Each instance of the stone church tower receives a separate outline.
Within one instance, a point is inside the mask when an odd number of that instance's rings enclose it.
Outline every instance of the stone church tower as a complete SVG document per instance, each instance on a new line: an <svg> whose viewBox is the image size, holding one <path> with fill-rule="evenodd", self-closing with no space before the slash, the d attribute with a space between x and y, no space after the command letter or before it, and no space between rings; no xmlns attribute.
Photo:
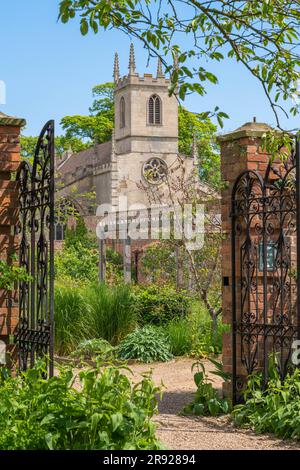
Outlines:
<svg viewBox="0 0 300 470"><path fill-rule="evenodd" d="M74 154L70 150L57 162L57 190L56 197L57 201L64 198L72 201L91 229L95 228L95 217L97 206L104 204L110 204L114 209L118 209L120 199L127 199L127 205L149 204L146 193L140 185L150 185L154 190L160 186L167 172L175 171L178 160L178 102L175 96L169 97L168 90L171 81L163 75L162 62L158 61L156 76L149 74L139 75L136 70L134 48L131 44L129 58L129 67L127 75L120 77L119 60L117 53L115 57L113 77L115 85L115 123L112 141L93 145L87 150ZM197 148L192 156L182 157L189 172L193 170ZM84 195L95 191L95 200L92 205Z"/></svg>
<svg viewBox="0 0 300 470"><path fill-rule="evenodd" d="M113 196L113 203L116 203L116 199L120 193L127 195L129 204L140 202L147 203L137 186L143 180L153 184L159 184L161 175L164 171L165 166L172 166L178 157L178 103L175 96L169 97L168 92L170 81L164 76L160 60L158 64L156 77L149 74L139 75L136 71L134 51L133 45L130 46L129 73L125 77L120 77L118 56L116 53L114 71L115 93L115 155L117 171L115 190Z"/></svg>

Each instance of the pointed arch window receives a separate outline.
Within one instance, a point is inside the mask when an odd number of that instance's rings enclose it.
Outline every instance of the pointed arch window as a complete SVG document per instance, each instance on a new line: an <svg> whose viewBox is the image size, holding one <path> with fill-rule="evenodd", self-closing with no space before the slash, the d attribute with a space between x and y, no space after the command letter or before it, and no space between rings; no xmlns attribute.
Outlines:
<svg viewBox="0 0 300 470"><path fill-rule="evenodd" d="M120 128L124 128L126 124L126 111L125 100L123 96L120 101Z"/></svg>
<svg viewBox="0 0 300 470"><path fill-rule="evenodd" d="M149 100L148 105L148 120L149 124L158 125L162 124L162 105L160 97L157 95L152 95Z"/></svg>
<svg viewBox="0 0 300 470"><path fill-rule="evenodd" d="M54 240L57 241L64 241L65 237L65 231L66 227L65 224L62 223L58 221L55 224L55 229Z"/></svg>

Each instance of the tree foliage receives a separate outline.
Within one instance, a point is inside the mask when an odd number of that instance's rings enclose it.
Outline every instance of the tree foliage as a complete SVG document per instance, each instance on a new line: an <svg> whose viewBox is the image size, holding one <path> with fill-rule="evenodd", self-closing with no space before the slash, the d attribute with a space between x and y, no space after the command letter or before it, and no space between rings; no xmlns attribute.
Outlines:
<svg viewBox="0 0 300 470"><path fill-rule="evenodd" d="M75 153L87 148L90 144L83 142L79 137L75 136L69 137L63 135L55 137L55 150L56 156L61 157L64 152L70 149ZM32 136L26 136L22 135L20 140L21 150L21 158L26 159L33 160L38 139L38 137Z"/></svg>
<svg viewBox="0 0 300 470"><path fill-rule="evenodd" d="M159 55L171 79L170 94L178 89L179 97L183 99L187 93L195 91L202 95L206 93L207 83L218 83L218 78L205 64L214 61L221 62L229 58L241 63L261 85L275 114L278 126L280 126L280 111L287 112L280 104L296 94L299 75L300 0L253 0L249 1L231 0L211 0L207 1L191 0L105 0L60 0L60 19L64 23L79 16L81 33L85 35L91 30L97 33L100 29L116 28L141 41L152 56ZM220 125L226 115L217 108L213 111L217 115ZM299 105L295 103L289 110L293 115L297 114Z"/></svg>
<svg viewBox="0 0 300 470"><path fill-rule="evenodd" d="M196 113L192 113L180 105L179 112L179 152L184 155L191 155L193 146L193 140L195 135L197 147L197 151L199 158L199 170L201 179L202 179L216 186L218 186L220 182L220 156L216 141L216 136L217 128L208 117L204 118L202 114Z"/></svg>
<svg viewBox="0 0 300 470"><path fill-rule="evenodd" d="M62 119L61 124L66 134L66 139L71 139L78 138L85 141L101 143L110 140L114 123L114 98L113 93L114 87L113 83L106 83L93 87L93 103L89 110L90 114L87 116L74 115L76 116L67 116Z"/></svg>

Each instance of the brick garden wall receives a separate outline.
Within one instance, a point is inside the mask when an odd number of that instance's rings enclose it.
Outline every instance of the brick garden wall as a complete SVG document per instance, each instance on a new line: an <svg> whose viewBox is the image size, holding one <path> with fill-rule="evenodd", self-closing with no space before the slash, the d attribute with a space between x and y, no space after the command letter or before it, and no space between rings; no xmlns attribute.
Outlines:
<svg viewBox="0 0 300 470"><path fill-rule="evenodd" d="M20 129L26 123L23 119L11 118L0 113L0 259L9 262L11 255L17 252L18 246L18 241L14 231L18 216L18 197L17 184L14 180L14 175L20 164ZM18 322L18 310L17 297L15 292L9 293L2 289L0 292L0 341L4 341L7 345L9 342L9 336L13 334L15 328Z"/></svg>
<svg viewBox="0 0 300 470"><path fill-rule="evenodd" d="M231 325L232 319L232 280L231 273L232 269L231 262L231 196L234 183L236 179L242 171L249 170L256 170L264 176L266 170L268 165L269 156L261 147L261 143L263 134L270 129L267 125L254 122L245 124L245 125L233 132L219 137L219 142L221 146L221 173L224 186L222 193L221 211L222 217L222 228L225 235L222 245L222 296L223 318L224 323ZM225 371L231 373L232 371L232 337L231 333L225 333L223 339L223 362ZM225 383L224 390L225 395L231 395L231 388ZM246 373L240 362L237 366L237 372L241 374Z"/></svg>

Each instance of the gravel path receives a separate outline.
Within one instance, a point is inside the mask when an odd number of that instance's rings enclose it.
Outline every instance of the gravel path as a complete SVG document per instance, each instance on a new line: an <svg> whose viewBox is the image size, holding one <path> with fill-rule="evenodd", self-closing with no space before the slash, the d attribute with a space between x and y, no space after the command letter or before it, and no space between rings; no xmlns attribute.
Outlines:
<svg viewBox="0 0 300 470"><path fill-rule="evenodd" d="M258 436L251 431L236 429L227 417L214 418L210 417L187 417L178 415L184 405L191 401L195 388L191 367L194 361L190 359L185 358L165 363L157 363L149 365L135 364L130 366L137 381L142 373L152 368L154 382L159 385L163 382L165 389L163 399L159 404L159 414L155 419L158 425L158 434L167 449L184 450L257 450L300 450L300 444L292 441L283 441L268 435ZM216 387L221 387L221 379L212 375ZM212 370L212 364L206 363L207 371Z"/></svg>

